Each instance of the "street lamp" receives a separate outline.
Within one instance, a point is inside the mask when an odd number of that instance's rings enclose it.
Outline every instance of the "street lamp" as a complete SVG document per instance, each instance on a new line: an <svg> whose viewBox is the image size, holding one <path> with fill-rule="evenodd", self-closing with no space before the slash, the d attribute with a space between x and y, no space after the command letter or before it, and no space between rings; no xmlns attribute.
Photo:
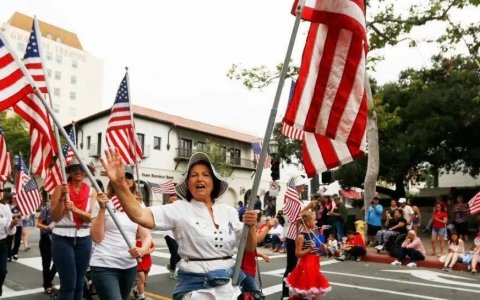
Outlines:
<svg viewBox="0 0 480 300"><path fill-rule="evenodd" d="M278 154L278 150L279 146L278 145L278 141L275 139L271 139L269 143L269 151L271 155L275 155Z"/></svg>
<svg viewBox="0 0 480 300"><path fill-rule="evenodd" d="M275 181L280 179L279 168L280 162L278 158L277 159L278 151L278 141L274 139L271 139L269 143L269 147L271 158L271 175L272 181Z"/></svg>

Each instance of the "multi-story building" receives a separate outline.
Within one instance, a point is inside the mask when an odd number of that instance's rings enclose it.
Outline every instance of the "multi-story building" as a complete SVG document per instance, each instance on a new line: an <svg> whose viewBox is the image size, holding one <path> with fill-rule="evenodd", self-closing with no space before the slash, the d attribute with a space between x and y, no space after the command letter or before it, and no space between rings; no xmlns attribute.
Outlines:
<svg viewBox="0 0 480 300"><path fill-rule="evenodd" d="M135 121L136 131L144 153L139 169L142 194L147 205L162 203L165 197L161 198L157 195L152 193L147 183L151 182L160 184L170 180L177 184L186 169L189 158L194 152L204 150L207 142L211 142L221 146L224 150L226 163L233 168L233 174L227 179L230 187L220 201L235 206L239 200L243 201L247 192L252 186L254 173L256 169L251 143L262 138L247 134L168 114L139 106L133 105L132 108ZM109 108L79 120L75 123L77 134L77 146L86 162L93 162L97 169L102 170L99 159L106 147L105 134L110 113ZM262 198L270 189L270 170L266 168L263 172L258 194ZM106 187L108 179L103 170L95 173L97 181L101 187ZM283 196L277 198L276 208L281 209ZM282 169L282 178L289 178L287 169Z"/></svg>
<svg viewBox="0 0 480 300"><path fill-rule="evenodd" d="M62 124L67 124L77 119L93 114L101 109L101 105L103 74L103 60L98 58L84 50L79 39L76 34L39 20L40 29L42 33L41 43L44 55L44 66L48 80L53 101L53 108ZM1 30L9 43L21 59L24 54L31 31L33 19L16 11L10 19L1 26Z"/></svg>

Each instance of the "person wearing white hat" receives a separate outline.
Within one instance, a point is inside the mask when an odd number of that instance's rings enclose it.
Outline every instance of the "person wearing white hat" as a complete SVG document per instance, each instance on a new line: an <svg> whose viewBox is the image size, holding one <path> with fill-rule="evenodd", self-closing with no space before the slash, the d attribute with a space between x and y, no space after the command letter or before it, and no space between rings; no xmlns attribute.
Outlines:
<svg viewBox="0 0 480 300"><path fill-rule="evenodd" d="M178 253L182 259L179 263L178 281L173 294L173 300L218 299L236 299L240 293L240 289L232 284L232 280L234 261L233 256L235 247L240 237L244 224L249 226L246 248L256 243L256 233L257 213L253 211L246 211L243 219L244 223L240 222L236 209L226 204L218 203L217 199L223 195L228 187L228 183L217 174L207 155L200 152L194 153L190 159L185 173L176 187L176 193L183 199L170 204L142 208L136 201L132 201L133 196L124 181L123 162L119 153L118 149L110 149L105 152L105 157L100 160L111 182L116 194L127 214L133 221L147 228L155 227L164 230L172 230L179 247ZM240 283L245 276L241 271L240 277Z"/></svg>
<svg viewBox="0 0 480 300"><path fill-rule="evenodd" d="M152 238L149 230L131 221L118 203L110 182L107 187L107 194L99 193L96 200L98 200L93 209L91 227L90 231L92 239L95 243L90 262L92 274L92 281L101 300L127 300L133 287L137 272L137 262L134 258L141 257L149 251ZM114 208L113 212L127 237L131 245L135 245L136 238L142 241L142 247L133 247L129 249L120 232L109 213L106 212L107 201L111 201ZM141 203L141 197L135 185L132 167L125 164L125 181L131 192L137 196L135 200Z"/></svg>
<svg viewBox="0 0 480 300"><path fill-rule="evenodd" d="M407 202L406 198L399 198L398 202L400 206L403 211L403 217L407 222L407 230L411 230L413 225L413 220L415 212L411 206L407 204Z"/></svg>
<svg viewBox="0 0 480 300"><path fill-rule="evenodd" d="M88 266L92 247L92 241L90 235L90 225L92 209L95 203L97 194L96 191L84 182L86 175L80 164L78 159L74 157L65 169L68 175L67 182L55 188L51 200L51 215L56 224L52 231L52 252L53 260L57 268L60 280L59 299L81 299L83 295L83 283ZM65 200L68 192L70 201Z"/></svg>

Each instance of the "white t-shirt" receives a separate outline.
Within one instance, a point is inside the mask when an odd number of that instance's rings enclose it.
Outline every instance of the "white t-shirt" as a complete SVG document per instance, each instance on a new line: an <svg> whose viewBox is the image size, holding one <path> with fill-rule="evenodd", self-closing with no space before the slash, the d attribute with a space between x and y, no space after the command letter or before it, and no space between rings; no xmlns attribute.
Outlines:
<svg viewBox="0 0 480 300"><path fill-rule="evenodd" d="M108 211L105 211L105 234L103 239L100 243L95 245L93 249L93 253L90 262L91 266L125 269L131 268L137 265L137 261L128 252L129 248L126 242L114 222ZM138 225L130 220L125 212L121 212L117 210L113 209L114 213L117 218L119 223L129 240L132 246L135 246ZM92 219L97 217L100 209L98 202L97 201L92 213Z"/></svg>
<svg viewBox="0 0 480 300"><path fill-rule="evenodd" d="M172 230L175 239L179 246L178 253L182 259L179 264L179 269L188 272L204 273L212 270L233 267L234 263L234 259L206 261L188 261L188 258L214 258L230 256L234 255L234 250L242 232L243 224L239 219L236 209L228 205L220 203L213 204L213 221L207 207L204 203L192 199L190 202L186 200L180 200L170 204L150 207L157 228L161 230ZM214 221L218 226L218 228L214 227Z"/></svg>
<svg viewBox="0 0 480 300"><path fill-rule="evenodd" d="M12 219L12 214L9 205L4 204L0 204L0 239L4 239L8 236L6 235L11 235L15 234L17 227L15 226L11 229L10 226Z"/></svg>
<svg viewBox="0 0 480 300"><path fill-rule="evenodd" d="M407 226L406 226L408 230L411 230L413 224L412 224L414 212L411 206L407 205L405 207L401 208L403 211L403 216L407 222Z"/></svg>

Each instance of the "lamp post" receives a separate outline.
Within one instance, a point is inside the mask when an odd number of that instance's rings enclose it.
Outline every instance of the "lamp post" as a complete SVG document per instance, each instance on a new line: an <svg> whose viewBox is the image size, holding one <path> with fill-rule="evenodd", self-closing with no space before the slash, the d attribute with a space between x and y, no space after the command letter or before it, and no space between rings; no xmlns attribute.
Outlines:
<svg viewBox="0 0 480 300"><path fill-rule="evenodd" d="M278 141L275 139L271 139L269 143L269 150L271 157L271 175L272 181L275 181L280 179L279 168L280 162L278 158Z"/></svg>

